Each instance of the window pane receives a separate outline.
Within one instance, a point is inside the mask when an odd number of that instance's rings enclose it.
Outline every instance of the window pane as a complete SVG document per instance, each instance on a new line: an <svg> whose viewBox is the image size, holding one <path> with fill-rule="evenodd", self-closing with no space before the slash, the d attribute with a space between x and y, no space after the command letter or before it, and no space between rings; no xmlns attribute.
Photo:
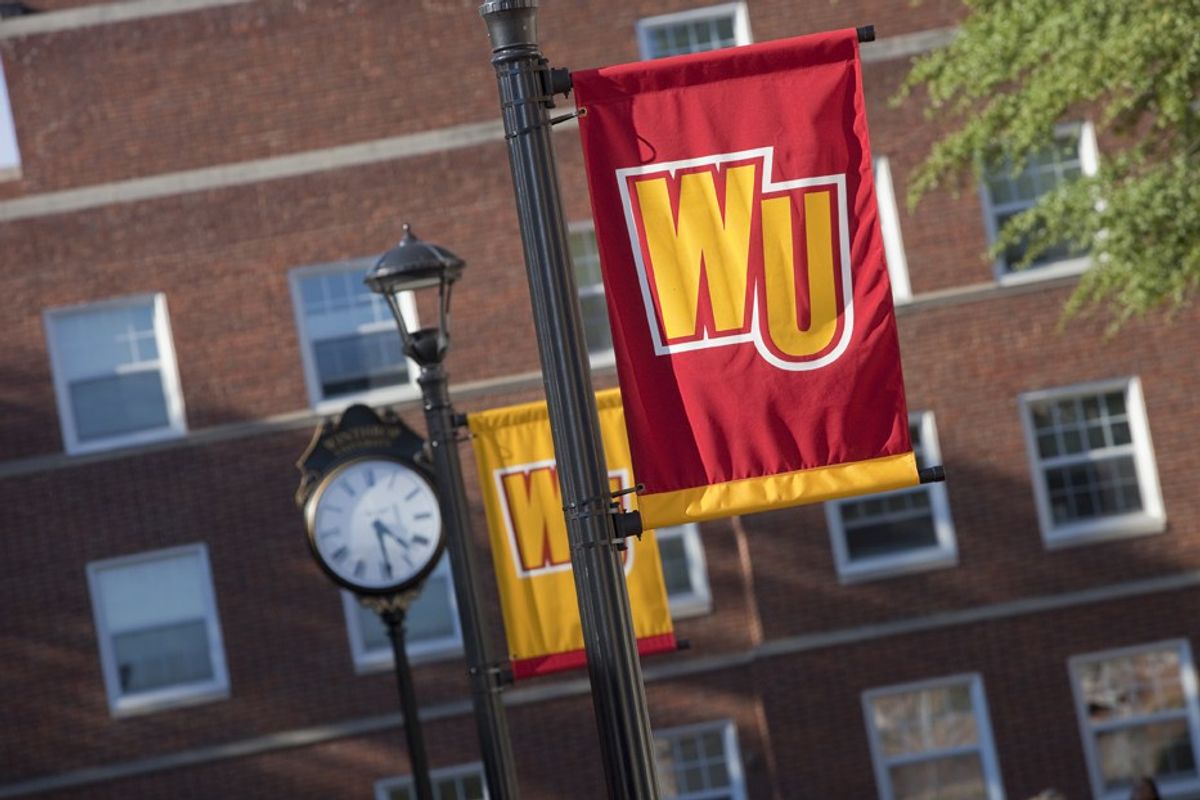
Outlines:
<svg viewBox="0 0 1200 800"><path fill-rule="evenodd" d="M115 635L112 639L121 691L126 694L182 684L208 680L214 677L208 637L206 619L192 621Z"/></svg>
<svg viewBox="0 0 1200 800"><path fill-rule="evenodd" d="M984 181L993 208L994 226L998 232L1009 219L1033 205L1043 196L1064 182L1080 176L1079 145L1079 134L1057 138L1042 151L1032 154L1020 172L1014 173L1012 161L1006 157L987 167ZM1052 246L1036 258L1031 266L1037 266L1081 254L1064 242ZM1028 241L1021 241L1006 248L1002 261L1007 269L1020 261L1028 248Z"/></svg>
<svg viewBox="0 0 1200 800"><path fill-rule="evenodd" d="M937 547L939 543L932 513L929 509L926 496L926 509L897 516L889 520L886 513L874 516L878 521L861 522L864 514L860 514L857 521L844 517L846 547L850 560L857 560L898 554L926 548ZM925 491L920 489L920 495L925 497Z"/></svg>
<svg viewBox="0 0 1200 800"><path fill-rule="evenodd" d="M669 37L670 45L669 53L673 55L678 54L686 53L691 50L688 26L682 25L671 28L668 33Z"/></svg>
<svg viewBox="0 0 1200 800"><path fill-rule="evenodd" d="M373 611L357 603L355 605L364 651L373 652L381 650L391 653L391 645L386 627L378 615Z"/></svg>
<svg viewBox="0 0 1200 800"><path fill-rule="evenodd" d="M930 555L943 546L939 539L932 498L933 487L922 486L868 496L859 499L836 501L829 512L840 516L840 532L835 520L832 530L842 538L846 560L853 562L923 551ZM926 415L915 414L910 418L909 429L911 443L919 467L931 465L931 453L936 453L936 442L925 442Z"/></svg>
<svg viewBox="0 0 1200 800"><path fill-rule="evenodd" d="M644 55L648 58L653 58L708 51L736 44L735 27L733 15L723 14L710 17L682 22L669 22L654 26L648 33L648 52Z"/></svg>
<svg viewBox="0 0 1200 800"><path fill-rule="evenodd" d="M486 800L483 781L481 777L477 775L471 775L462 779L461 786L464 800Z"/></svg>
<svg viewBox="0 0 1200 800"><path fill-rule="evenodd" d="M732 17L723 17L716 20L716 31L720 40L721 46L729 46L735 43L734 23Z"/></svg>
<svg viewBox="0 0 1200 800"><path fill-rule="evenodd" d="M603 295L581 297L580 302L584 327L585 339L589 353L607 352L613 348L611 330L607 316L606 300Z"/></svg>
<svg viewBox="0 0 1200 800"><path fill-rule="evenodd" d="M1054 399L1032 404L1030 408L1036 430L1038 456L1044 459L1057 459L1057 463L1043 470L1053 521L1058 524L1141 511L1143 505L1134 456L1130 453L1132 440L1125 401L1125 389L1098 394Z"/></svg>
<svg viewBox="0 0 1200 800"><path fill-rule="evenodd" d="M669 738L656 737L655 746L660 775L660 783L664 798L712 798L733 797L729 793L718 791L732 786L723 732L717 730L680 733Z"/></svg>
<svg viewBox="0 0 1200 800"><path fill-rule="evenodd" d="M406 641L409 647L424 641L436 641L457 638L456 614L451 595L452 587L449 576L439 571L434 573L427 581L421 593L409 609L406 618ZM354 607L363 648L366 653L385 652L391 654L391 644L386 627L377 613L355 602Z"/></svg>
<svg viewBox="0 0 1200 800"><path fill-rule="evenodd" d="M1136 512L1143 508L1133 456L1123 456L1103 460L1047 469L1045 472L1053 516L1056 524L1103 516Z"/></svg>
<svg viewBox="0 0 1200 800"><path fill-rule="evenodd" d="M459 790L458 781L453 778L445 778L439 780L433 781L433 789L436 800L461 800L462 796Z"/></svg>
<svg viewBox="0 0 1200 800"><path fill-rule="evenodd" d="M1174 778L1193 777L1197 775L1194 752L1186 719L1138 726L1102 733L1097 736L1097 747L1102 776L1107 789L1126 788L1139 776L1150 775L1159 778Z"/></svg>
<svg viewBox="0 0 1200 800"><path fill-rule="evenodd" d="M211 602L209 578L200 553L193 552L90 568L94 604L97 610L98 635L108 637L112 658L105 666L115 680L118 693L123 696L162 688L212 681L218 676L210 647Z"/></svg>
<svg viewBox="0 0 1200 800"><path fill-rule="evenodd" d="M966 754L958 756L893 766L890 771L895 800L985 800L988 796L981 762L978 754Z"/></svg>
<svg viewBox="0 0 1200 800"><path fill-rule="evenodd" d="M600 284L602 280L598 250L594 231L590 229L572 231L569 235L569 247L576 274L578 288L583 288Z"/></svg>
<svg viewBox="0 0 1200 800"><path fill-rule="evenodd" d="M449 579L444 575L434 575L428 579L418 598L410 608L407 617L407 638L410 643L433 639L440 639L456 636L454 612L450 596L451 590Z"/></svg>
<svg viewBox="0 0 1200 800"><path fill-rule="evenodd" d="M1186 698L1183 686L1179 651L1172 649L1144 653L1087 664L1080 671L1081 688L1087 705L1089 720L1094 723L1114 719L1129 718L1185 708Z"/></svg>
<svg viewBox="0 0 1200 800"><path fill-rule="evenodd" d="M111 633L132 632L205 617L207 608L206 591L207 576L197 555L186 554L99 569L95 574L97 593L107 631Z"/></svg>
<svg viewBox="0 0 1200 800"><path fill-rule="evenodd" d="M898 693L877 698L873 702L873 721L885 756L913 755L932 750L972 745L979 741L968 684Z"/></svg>
<svg viewBox="0 0 1200 800"><path fill-rule="evenodd" d="M318 341L313 344L317 372L324 397L333 397L369 389L406 383L408 379L407 363L402 354L400 337L395 332L386 330L365 334L359 334Z"/></svg>
<svg viewBox="0 0 1200 800"><path fill-rule="evenodd" d="M57 349L58 365L68 380L109 374L119 367L137 363L150 355L140 353L134 343L141 338L154 336L154 306L152 300L135 304L85 309L51 317Z"/></svg>
<svg viewBox="0 0 1200 800"><path fill-rule="evenodd" d="M668 596L688 594L692 592L694 588L692 583L685 543L681 536L662 537L658 541L662 565L663 574Z"/></svg>
<svg viewBox="0 0 1200 800"><path fill-rule="evenodd" d="M152 370L73 381L69 385L70 402L77 438L82 442L123 434L163 428L170 424L161 374L158 370Z"/></svg>
<svg viewBox="0 0 1200 800"><path fill-rule="evenodd" d="M430 777L434 800L487 800L482 771L473 771L464 774L462 768L434 769ZM385 792L389 800L414 800L415 794L411 779L407 777L402 779L389 779Z"/></svg>
<svg viewBox="0 0 1200 800"><path fill-rule="evenodd" d="M586 342L590 353L603 353L612 349L611 331L609 326L599 257L594 231L590 229L571 231L569 236L570 248L580 300Z"/></svg>
<svg viewBox="0 0 1200 800"><path fill-rule="evenodd" d="M650 51L647 55L651 58L658 57L666 53L669 47L668 31L665 28L659 27L651 30L649 38L650 44Z"/></svg>

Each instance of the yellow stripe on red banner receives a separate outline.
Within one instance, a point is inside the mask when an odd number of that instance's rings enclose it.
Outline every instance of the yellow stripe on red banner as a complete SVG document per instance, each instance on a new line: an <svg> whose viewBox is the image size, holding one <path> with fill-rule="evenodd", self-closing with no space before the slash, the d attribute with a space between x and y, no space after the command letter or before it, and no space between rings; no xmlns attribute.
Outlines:
<svg viewBox="0 0 1200 800"><path fill-rule="evenodd" d="M738 514L753 513L802 504L815 503L864 493L888 491L918 485L919 479L915 456L910 452L857 462L732 481L676 491L644 495L639 498L639 509L646 527L659 527L689 521L695 522Z"/></svg>

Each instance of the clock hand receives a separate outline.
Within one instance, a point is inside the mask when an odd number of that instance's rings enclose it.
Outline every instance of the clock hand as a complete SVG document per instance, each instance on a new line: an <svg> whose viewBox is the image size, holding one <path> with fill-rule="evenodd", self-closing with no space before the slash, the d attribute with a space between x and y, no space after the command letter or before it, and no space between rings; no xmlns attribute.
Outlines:
<svg viewBox="0 0 1200 800"><path fill-rule="evenodd" d="M386 525L379 520L375 520L373 524L375 528L377 535L381 537L386 535L406 549L410 547L409 543L389 529Z"/></svg>
<svg viewBox="0 0 1200 800"><path fill-rule="evenodd" d="M386 529L377 519L374 523L375 531L382 555L387 574L391 575L393 569L384 544L383 537Z"/></svg>

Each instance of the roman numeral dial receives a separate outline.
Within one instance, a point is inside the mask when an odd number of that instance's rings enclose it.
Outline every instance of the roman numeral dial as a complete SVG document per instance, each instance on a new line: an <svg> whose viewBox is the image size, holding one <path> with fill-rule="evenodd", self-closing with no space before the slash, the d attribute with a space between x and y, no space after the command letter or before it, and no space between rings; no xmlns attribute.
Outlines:
<svg viewBox="0 0 1200 800"><path fill-rule="evenodd" d="M388 458L372 457L353 460L337 467L324 478L308 504L307 513L312 549L325 570L339 583L354 591L369 593L385 593L409 587L428 575L442 552L442 522L438 499L428 478L408 464Z"/></svg>

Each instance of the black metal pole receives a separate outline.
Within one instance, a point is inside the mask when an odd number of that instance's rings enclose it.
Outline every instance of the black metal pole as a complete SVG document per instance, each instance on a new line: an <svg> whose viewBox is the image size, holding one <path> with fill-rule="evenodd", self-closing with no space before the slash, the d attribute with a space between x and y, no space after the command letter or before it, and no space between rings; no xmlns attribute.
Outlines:
<svg viewBox="0 0 1200 800"><path fill-rule="evenodd" d="M466 492L463 482L454 415L448 393L446 372L440 360L445 350L430 348L434 360L422 362L418 382L422 391L428 437L432 449L435 475L442 499L442 513L462 632L476 722L490 800L515 800L519 797L515 769L502 697L501 675L482 627L482 616Z"/></svg>
<svg viewBox="0 0 1200 800"><path fill-rule="evenodd" d="M657 800L659 793L648 714L611 498L564 220L549 123L549 97L566 86L552 86L552 74L538 47L536 32L537 0L487 0L480 8L491 38L511 167L564 507L598 729L609 797L618 800Z"/></svg>
<svg viewBox="0 0 1200 800"><path fill-rule="evenodd" d="M380 615L385 624L393 648L394 664L404 721L404 728L413 778L416 800L434 800L425 746L405 643L405 612L401 607L382 611Z"/></svg>

